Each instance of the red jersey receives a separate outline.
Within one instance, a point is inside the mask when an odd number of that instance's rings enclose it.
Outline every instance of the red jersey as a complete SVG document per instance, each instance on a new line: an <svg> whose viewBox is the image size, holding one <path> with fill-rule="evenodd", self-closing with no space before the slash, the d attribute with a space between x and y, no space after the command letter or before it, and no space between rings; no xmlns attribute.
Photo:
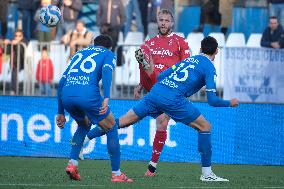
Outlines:
<svg viewBox="0 0 284 189"><path fill-rule="evenodd" d="M36 80L42 83L52 83L54 71L53 70L53 65L51 59L45 59L47 60L42 59L40 60L39 61L37 66L36 75Z"/></svg>
<svg viewBox="0 0 284 189"><path fill-rule="evenodd" d="M157 81L157 77L159 74L161 72L175 64L190 56L188 43L186 42L184 38L172 33L166 36L158 35L147 40L141 47L142 50L145 57L146 61L149 61L151 56L154 66L154 73L149 77L147 73L140 66L140 83L148 92Z"/></svg>

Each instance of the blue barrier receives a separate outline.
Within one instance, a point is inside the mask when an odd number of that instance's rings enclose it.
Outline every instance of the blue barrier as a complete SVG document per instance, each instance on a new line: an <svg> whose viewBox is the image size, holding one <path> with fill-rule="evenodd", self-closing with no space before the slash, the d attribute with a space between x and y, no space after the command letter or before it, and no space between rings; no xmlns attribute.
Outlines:
<svg viewBox="0 0 284 189"><path fill-rule="evenodd" d="M237 108L215 108L211 107L206 103L193 103L212 124L213 163L234 164L284 165L284 105L262 104L242 104ZM1 105L0 110L0 156L24 156L47 157L69 157L70 146L69 142L76 127L75 121L67 115L68 120L66 124L65 129L61 130L55 126L55 121L57 102L55 98L30 97L18 97L0 96L0 101ZM152 146L155 130L155 120L146 118L132 127L119 130L122 155L122 160L149 160L151 154ZM184 125L170 121L169 132L167 142L161 157L161 161L180 162L199 162L200 160L197 150L197 136L196 131ZM87 158L104 159L108 159L106 147L106 138L102 137L89 143L84 149ZM124 100L112 100L110 106L116 116L121 116L138 101Z"/></svg>

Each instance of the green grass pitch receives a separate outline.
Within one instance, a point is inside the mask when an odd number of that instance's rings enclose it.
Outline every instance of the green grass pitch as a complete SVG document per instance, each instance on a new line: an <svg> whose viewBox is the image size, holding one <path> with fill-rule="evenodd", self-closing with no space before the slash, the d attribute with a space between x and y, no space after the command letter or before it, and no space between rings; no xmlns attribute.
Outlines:
<svg viewBox="0 0 284 189"><path fill-rule="evenodd" d="M263 166L241 165L215 165L213 167L215 174L230 179L230 182L222 183L203 183L199 181L200 173L200 168L199 164L185 163L159 162L158 166L158 172L157 176L150 178L143 177L146 167L147 162L127 161L122 161L121 166L122 171L126 173L130 177L134 179L134 183L110 183L110 163L106 160L85 160L79 162L79 169L82 179L81 181L74 181L69 179L64 170L68 160L57 158L38 158L16 157L0 157L0 188L53 188L69 188L74 189L85 188L113 188L118 189L137 188L141 189L156 188L156 189L163 188L243 188L284 188L284 166Z"/></svg>

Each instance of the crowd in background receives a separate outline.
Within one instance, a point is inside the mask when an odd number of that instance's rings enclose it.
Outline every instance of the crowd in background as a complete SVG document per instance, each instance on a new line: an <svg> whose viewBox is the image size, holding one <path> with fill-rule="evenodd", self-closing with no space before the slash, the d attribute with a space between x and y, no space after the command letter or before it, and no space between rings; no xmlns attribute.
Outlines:
<svg viewBox="0 0 284 189"><path fill-rule="evenodd" d="M24 63L15 63L20 59L25 50L22 46L16 46L16 44L27 44L30 40L35 39L41 42L48 43L54 40L58 41L70 47L70 53L69 58L77 51L91 44L94 35L93 31L88 30L83 21L78 19L79 14L83 6L82 0L62 0L63 4L60 8L62 12L62 21L54 28L50 28L45 26L39 22L39 11L41 7L48 6L52 0L22 0L16 1L10 0L0 0L0 16L1 30L0 37L3 45L10 45L11 50L6 52L11 56L12 73L11 84L11 94L17 94L17 74L23 67ZM156 18L157 12L161 9L168 9L174 12L175 10L174 0L99 0L96 15L96 24L101 33L107 34L111 36L114 42L113 49L117 46L119 32L122 32L125 37L129 31L138 31L143 33L145 38L147 36L151 37L157 34ZM209 24L213 27L220 26L223 34L228 36L228 29L232 23L232 11L236 0L202 0L200 3L201 10L200 19L200 25L195 28L192 32L203 32L204 24ZM280 48L284 48L284 36L282 27L284 23L284 0L267 0L270 16L269 25L264 31L261 43L262 47ZM51 83L53 75L49 72L53 71L52 64L52 60L43 63L41 61L38 65L44 65L51 68L44 71L49 73L44 74L48 79L36 76L43 94L50 94L49 86L44 83ZM14 36L9 36L9 24L12 12L16 11L10 7L15 7L19 16L17 26L14 30ZM46 61L49 50L48 46L40 49L42 52L42 59ZM0 48L0 57L3 49ZM42 68L37 69L42 72Z"/></svg>

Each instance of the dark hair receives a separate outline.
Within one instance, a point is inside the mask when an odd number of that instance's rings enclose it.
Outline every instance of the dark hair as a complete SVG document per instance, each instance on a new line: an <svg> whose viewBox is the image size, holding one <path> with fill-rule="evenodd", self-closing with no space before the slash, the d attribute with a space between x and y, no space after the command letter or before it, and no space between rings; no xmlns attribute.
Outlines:
<svg viewBox="0 0 284 189"><path fill-rule="evenodd" d="M84 26L85 26L85 22L82 20L77 20L76 22L76 26L79 22L80 23Z"/></svg>
<svg viewBox="0 0 284 189"><path fill-rule="evenodd" d="M166 9L162 9L158 12L157 16L160 14L166 14L171 16L172 22L174 22L174 18L173 14L170 10Z"/></svg>
<svg viewBox="0 0 284 189"><path fill-rule="evenodd" d="M218 44L215 38L210 36L208 36L204 38L201 42L201 52L208 55L213 55L216 51L218 47Z"/></svg>
<svg viewBox="0 0 284 189"><path fill-rule="evenodd" d="M97 46L102 46L109 49L111 46L112 48L113 41L112 43L112 38L110 36L106 35L101 35L97 36L94 40L94 45Z"/></svg>
<svg viewBox="0 0 284 189"><path fill-rule="evenodd" d="M269 20L272 19L276 19L278 22L278 18L275 16L271 16L270 15Z"/></svg>

